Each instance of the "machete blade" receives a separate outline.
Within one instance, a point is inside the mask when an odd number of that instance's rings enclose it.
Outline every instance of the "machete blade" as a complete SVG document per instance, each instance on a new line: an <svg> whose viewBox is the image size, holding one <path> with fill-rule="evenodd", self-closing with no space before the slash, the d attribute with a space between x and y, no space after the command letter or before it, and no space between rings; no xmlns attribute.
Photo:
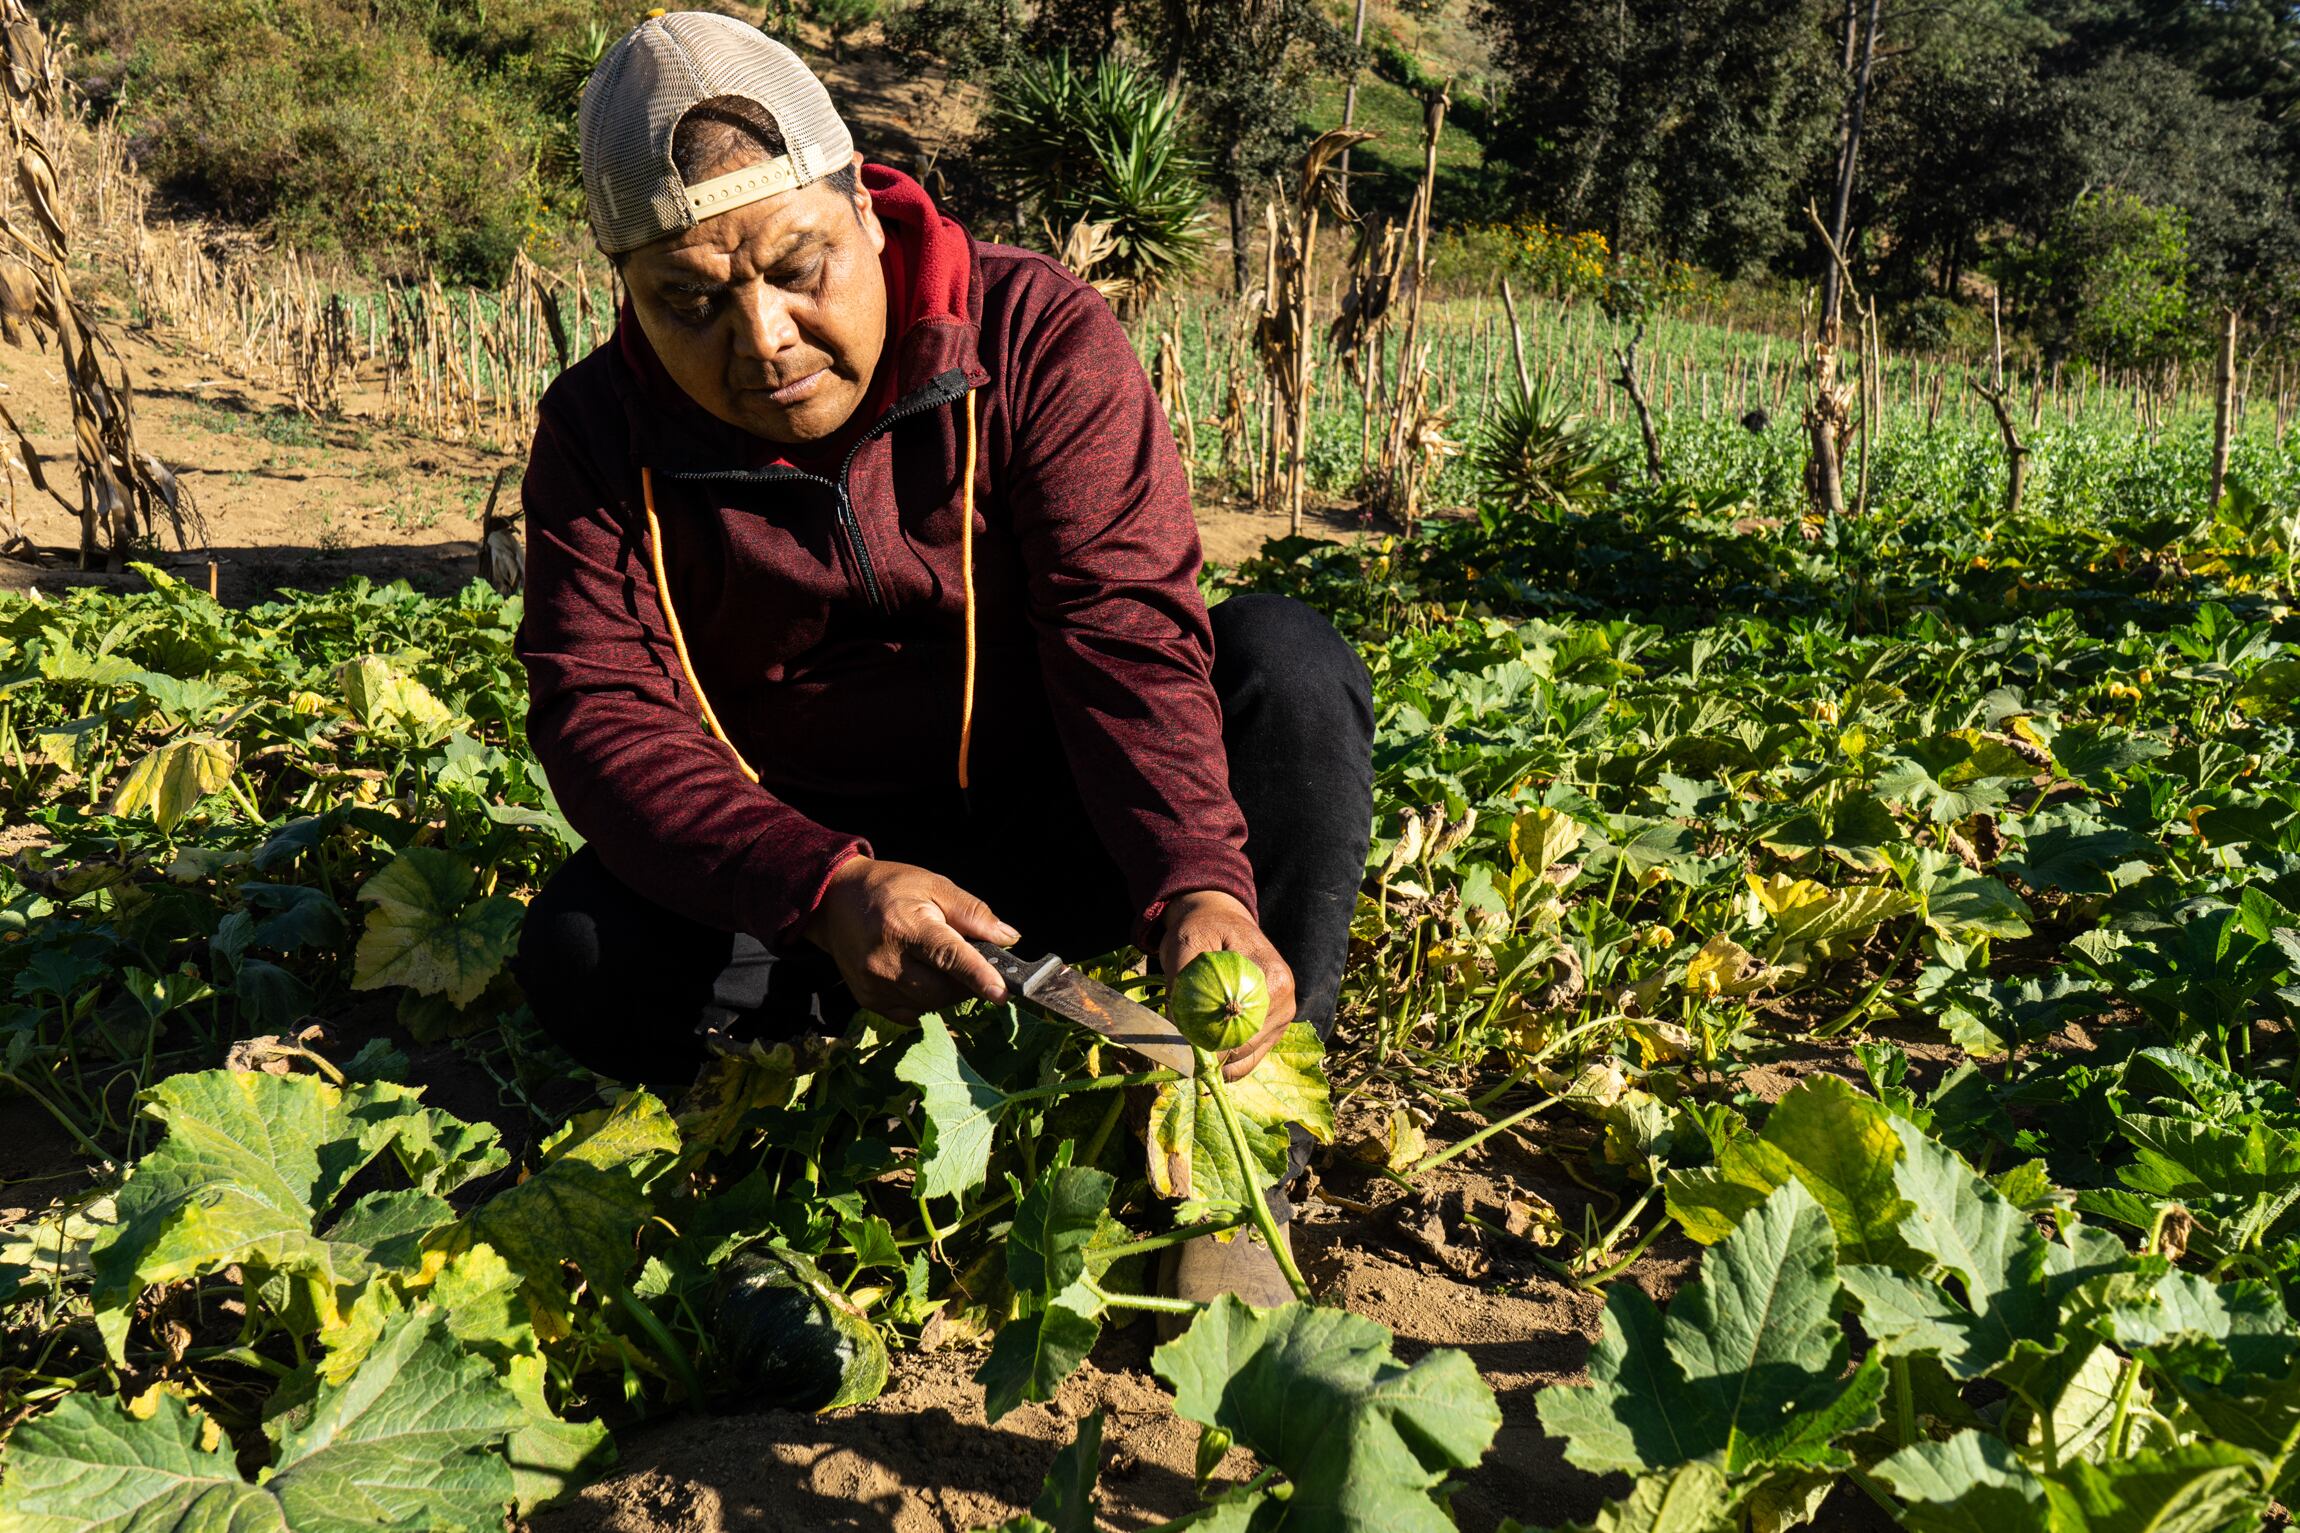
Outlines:
<svg viewBox="0 0 2300 1533"><path fill-rule="evenodd" d="M1006 980L1010 998L1094 1032L1115 1045L1133 1051L1157 1065L1186 1077L1195 1074L1195 1058L1191 1046L1169 1019L1071 968L1056 956L1029 961L991 943L975 940L972 944Z"/></svg>

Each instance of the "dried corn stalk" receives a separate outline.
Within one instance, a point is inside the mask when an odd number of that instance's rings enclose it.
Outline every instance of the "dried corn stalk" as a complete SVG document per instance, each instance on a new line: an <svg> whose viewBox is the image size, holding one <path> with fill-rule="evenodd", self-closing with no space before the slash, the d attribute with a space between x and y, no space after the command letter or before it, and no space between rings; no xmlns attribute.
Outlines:
<svg viewBox="0 0 2300 1533"><path fill-rule="evenodd" d="M205 528L188 493L158 459L138 447L127 369L91 313L73 294L69 276L70 212L52 145L61 145L76 114L70 86L45 35L19 0L0 0L0 55L5 89L0 95L21 203L0 213L0 230L22 272L9 271L0 286L0 331L17 341L27 320L38 336L54 335L70 392L81 494L78 506L55 496L81 519L81 567L120 568L133 548L154 538L164 511L181 549L206 540ZM46 489L35 450L10 418L29 477Z"/></svg>
<svg viewBox="0 0 2300 1533"><path fill-rule="evenodd" d="M1273 448L1283 443L1286 467L1282 493L1292 533L1300 534L1306 489L1307 436L1314 353L1310 310L1317 237L1322 212L1330 209L1341 220L1354 221L1341 177L1334 173L1340 156L1352 146L1377 136L1363 129L1337 128L1320 135L1305 154L1291 201L1274 200L1267 210L1268 254L1258 337L1264 368L1275 393L1278 433Z"/></svg>
<svg viewBox="0 0 2300 1533"><path fill-rule="evenodd" d="M1408 247L1405 229L1389 218L1371 217L1359 220L1350 267L1350 285L1328 335L1346 374L1360 389L1361 426L1358 477L1363 483L1370 463L1375 393L1382 375L1382 333L1389 318L1401 278Z"/></svg>
<svg viewBox="0 0 2300 1533"><path fill-rule="evenodd" d="M1131 279L1122 277L1093 277L1090 272L1116 252L1118 242L1110 222L1090 222L1081 218L1060 243L1060 261L1076 276L1085 281L1115 307L1134 295L1135 285ZM1049 226L1046 231L1049 247L1057 243Z"/></svg>
<svg viewBox="0 0 2300 1533"><path fill-rule="evenodd" d="M1179 333L1180 313L1177 301L1172 323L1160 331L1151 373L1155 391L1175 438L1188 488L1195 492L1196 425L1191 405L1189 385L1183 360Z"/></svg>
<svg viewBox="0 0 2300 1533"><path fill-rule="evenodd" d="M1413 250L1406 318L1399 346L1398 373L1388 413L1388 425L1376 470L1367 487L1367 509L1387 513L1410 532L1419 514L1426 483L1444 457L1460 449L1443 434L1444 414L1431 406L1428 396L1429 370L1428 347L1420 342L1422 300L1426 285L1430 216L1435 184L1437 148L1450 98L1450 81L1425 97L1424 171L1407 218Z"/></svg>

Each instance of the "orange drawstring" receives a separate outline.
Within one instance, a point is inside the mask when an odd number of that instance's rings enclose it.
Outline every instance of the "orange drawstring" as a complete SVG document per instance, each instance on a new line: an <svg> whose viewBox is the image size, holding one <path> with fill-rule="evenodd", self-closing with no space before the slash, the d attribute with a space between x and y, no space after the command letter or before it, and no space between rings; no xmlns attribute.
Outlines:
<svg viewBox="0 0 2300 1533"><path fill-rule="evenodd" d="M682 672L697 700L702 718L712 735L730 751L737 766L750 782L757 783L760 777L733 744L722 727L696 675L673 604L663 558L663 539L652 488L651 469L642 466L642 484L651 566L658 601Z"/></svg>
<svg viewBox="0 0 2300 1533"><path fill-rule="evenodd" d="M960 550L963 599L963 632L964 666L961 725L956 779L962 792L970 788L970 753L977 660L973 549L974 482L976 469L976 396L971 388L965 396L966 445L962 489Z"/></svg>
<svg viewBox="0 0 2300 1533"><path fill-rule="evenodd" d="M977 658L973 549L974 482L977 463L975 394L971 389L965 396L966 445L961 493L961 545L964 667L957 777L962 792L970 786L970 756ZM670 593L663 553L663 537L653 494L651 469L642 466L642 487L651 567L658 603L684 678L696 697L701 717L712 735L728 749L739 769L748 780L756 784L760 778L722 728L694 669Z"/></svg>

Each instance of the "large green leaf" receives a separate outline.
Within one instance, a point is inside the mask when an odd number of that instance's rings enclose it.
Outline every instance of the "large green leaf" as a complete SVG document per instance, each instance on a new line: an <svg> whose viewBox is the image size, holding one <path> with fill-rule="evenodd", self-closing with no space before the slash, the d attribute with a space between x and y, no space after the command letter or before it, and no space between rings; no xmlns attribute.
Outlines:
<svg viewBox="0 0 2300 1533"><path fill-rule="evenodd" d="M1568 1461L1596 1472L1642 1472L1702 1459L1735 1476L1771 1464L1837 1466L1848 1460L1832 1440L1874 1422L1883 1374L1873 1363L1846 1377L1849 1342L1836 1318L1836 1242L1828 1217L1798 1181L1777 1188L1704 1258L1700 1277L1677 1295L1665 1320L1642 1290L1625 1283L1611 1289L1601 1337L1590 1355L1590 1386L1552 1386L1536 1399L1544 1429L1565 1440Z"/></svg>
<svg viewBox="0 0 2300 1533"><path fill-rule="evenodd" d="M1086 1283L1088 1248L1104 1216L1115 1181L1100 1170L1070 1165L1067 1143L1057 1151L1057 1160L1019 1200L1006 1251L1007 1272L1023 1311L1004 1325L976 1377L985 1389L985 1412L993 1422L1024 1400L1049 1400L1056 1386L1082 1362L1099 1337L1101 1302Z"/></svg>
<svg viewBox="0 0 2300 1533"><path fill-rule="evenodd" d="M1059 1450L1031 1511L1048 1533L1096 1533L1097 1523L1094 1507L1094 1494L1098 1477L1104 1419L1101 1409L1081 1419L1073 1441Z"/></svg>
<svg viewBox="0 0 2300 1533"><path fill-rule="evenodd" d="M2000 865L2036 890L2058 889L2076 895L2109 894L2118 885L2118 875L2130 865L2162 852L2151 842L2125 829L2087 822L2050 822L2031 832L2022 853L2005 857Z"/></svg>
<svg viewBox="0 0 2300 1533"><path fill-rule="evenodd" d="M213 1533L351 1533L385 1526L491 1532L500 1527L514 1484L500 1447L524 1412L484 1359L464 1353L434 1309L395 1320L349 1380L321 1387L306 1407L270 1422L276 1462L255 1484L240 1478L229 1447L211 1438L198 1411L171 1394L159 1394L150 1417L140 1419L108 1398L78 1393L16 1431L9 1445L7 1477L0 1484L0 1526L12 1533Z"/></svg>
<svg viewBox="0 0 2300 1533"><path fill-rule="evenodd" d="M2016 939L2029 935L2033 912L2026 902L2000 879L1957 866L1944 871L1925 889L1923 918L1934 931L1952 940L1968 942L1977 937Z"/></svg>
<svg viewBox="0 0 2300 1533"><path fill-rule="evenodd" d="M1914 1533L2046 1533L2048 1521L2043 1483L2021 1465L2012 1448L2001 1439L1968 1429L1945 1441L1915 1443L1880 1461L1873 1472L1905 1503L1900 1525Z"/></svg>
<svg viewBox="0 0 2300 1533"><path fill-rule="evenodd" d="M1913 1257L1897 1228L1911 1207L1899 1191L1894 1176L1903 1152L1891 1115L1880 1104L1834 1076L1813 1076L1788 1091L1768 1114L1760 1140L1729 1142L1716 1167L1670 1173L1667 1184L1669 1207L1695 1239L1707 1245L1723 1239L1767 1193L1794 1177L1830 1217L1842 1260L1913 1266Z"/></svg>
<svg viewBox="0 0 2300 1533"><path fill-rule="evenodd" d="M1157 1348L1152 1366L1175 1390L1174 1411L1187 1419L1223 1428L1290 1483L1289 1499L1269 1502L1252 1521L1259 1533L1452 1533L1452 1520L1431 1494L1450 1472L1475 1466L1500 1426L1500 1409L1467 1355L1450 1349L1436 1350L1407 1367L1394 1360L1388 1331L1362 1316L1297 1304L1260 1312L1225 1294L1202 1312L1186 1334Z"/></svg>
<svg viewBox="0 0 2300 1533"><path fill-rule="evenodd" d="M1972 1377L2004 1361L2023 1339L2048 1345L2057 1334L2056 1306L2043 1284L2048 1243L2026 1215L2006 1200L1953 1151L1904 1120L1893 1120L1905 1154L1896 1171L1897 1186L1911 1206L1899 1229L1904 1241L1961 1289L1961 1316L1953 1323L1964 1339L1960 1350L1942 1357L1959 1376ZM1866 1300L1874 1286L1853 1290Z"/></svg>
<svg viewBox="0 0 2300 1533"><path fill-rule="evenodd" d="M1554 1529L1549 1533L1738 1533L1740 1525L1733 1512L1739 1497L1716 1467L1699 1461L1639 1477L1626 1497L1606 1504L1591 1522ZM1539 1533L1543 1531L1510 1521L1503 1524L1500 1533Z"/></svg>
<svg viewBox="0 0 2300 1533"><path fill-rule="evenodd" d="M1024 1401L1051 1400L1056 1387L1083 1362L1101 1334L1098 1318L1063 1297L1034 1312L1017 1317L1000 1328L991 1351L975 1376L984 1391L985 1416L994 1423ZM1092 1307L1091 1297L1080 1295L1080 1301Z"/></svg>
<svg viewBox="0 0 2300 1533"><path fill-rule="evenodd" d="M995 1124L1006 1097L965 1060L940 1016L929 1014L920 1020L920 1036L897 1064L897 1077L921 1089L926 1120L919 1188L927 1197L956 1196L980 1186L987 1177Z"/></svg>
<svg viewBox="0 0 2300 1533"><path fill-rule="evenodd" d="M2054 1515L2054 1533L2246 1533L2258 1527L2270 1500L2261 1486L2261 1459L2243 1449L2222 1443L2195 1443L2160 1453L2141 1452L2128 1459L2076 1464L2046 1482L2045 1490Z"/></svg>
<svg viewBox="0 0 2300 1533"><path fill-rule="evenodd" d="M501 894L473 899L477 878L468 859L436 848L409 847L359 888L358 898L373 905L354 955L354 988L366 990L403 984L424 995L443 995L460 1007L473 1001L499 973L513 952L525 908Z"/></svg>
<svg viewBox="0 0 2300 1533"><path fill-rule="evenodd" d="M387 1230L374 1204L341 1238L321 1238L315 1228L353 1176L395 1138L405 1118L420 1111L410 1089L389 1084L340 1088L315 1077L217 1070L168 1077L148 1092L146 1111L164 1125L167 1135L131 1172L117 1197L118 1222L93 1249L95 1319L117 1358L143 1288L216 1271L232 1263L289 1278L309 1312L305 1318L324 1327L336 1318L338 1287L362 1280L373 1257L359 1230L369 1224L377 1236L409 1234L408 1207L397 1208Z"/></svg>
<svg viewBox="0 0 2300 1533"><path fill-rule="evenodd" d="M1086 1271L1087 1251L1116 1184L1111 1176L1094 1168L1057 1164L1041 1177L1018 1202L1006 1249L1008 1277L1018 1293L1051 1297L1070 1287Z"/></svg>
<svg viewBox="0 0 2300 1533"><path fill-rule="evenodd" d="M610 1111L577 1119L562 1136L547 1144L537 1172L477 1206L439 1241L441 1248L453 1255L481 1243L491 1246L541 1294L563 1300L560 1265L569 1262L602 1287L618 1284L636 1256L635 1235L651 1209L647 1184L679 1150L678 1128L660 1100L643 1091L626 1095Z"/></svg>
<svg viewBox="0 0 2300 1533"><path fill-rule="evenodd" d="M523 1513L562 1498L580 1488L614 1457L606 1425L599 1421L564 1421L553 1410L547 1390L547 1365L521 1277L491 1248L483 1244L464 1251L439 1267L423 1297L446 1313L448 1330L466 1350L489 1360L524 1409L523 1419L507 1438L504 1451L513 1473L515 1505Z"/></svg>
<svg viewBox="0 0 2300 1533"><path fill-rule="evenodd" d="M1835 1076L1810 1077L1782 1097L1767 1118L1763 1138L1787 1157L1798 1179L1828 1216L1842 1260L1897 1264L1906 1258L1907 1248L1897 1229L1910 1207L1898 1191L1895 1175L1902 1153L1892 1118L1880 1104Z"/></svg>

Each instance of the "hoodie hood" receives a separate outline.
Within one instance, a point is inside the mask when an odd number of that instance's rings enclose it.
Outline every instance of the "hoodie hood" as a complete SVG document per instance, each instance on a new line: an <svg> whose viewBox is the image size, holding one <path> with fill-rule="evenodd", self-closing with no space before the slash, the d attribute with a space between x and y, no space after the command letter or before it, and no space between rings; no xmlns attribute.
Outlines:
<svg viewBox="0 0 2300 1533"><path fill-rule="evenodd" d="M668 474L757 468L794 463L814 470L837 462L848 446L890 410L956 367L972 389L990 381L978 358L982 302L978 251L966 229L940 211L922 185L894 168L865 163L859 175L887 237L880 259L889 308L887 334L866 400L840 432L799 450L752 435L713 416L680 388L655 353L627 297L619 314L614 341L636 460Z"/></svg>

